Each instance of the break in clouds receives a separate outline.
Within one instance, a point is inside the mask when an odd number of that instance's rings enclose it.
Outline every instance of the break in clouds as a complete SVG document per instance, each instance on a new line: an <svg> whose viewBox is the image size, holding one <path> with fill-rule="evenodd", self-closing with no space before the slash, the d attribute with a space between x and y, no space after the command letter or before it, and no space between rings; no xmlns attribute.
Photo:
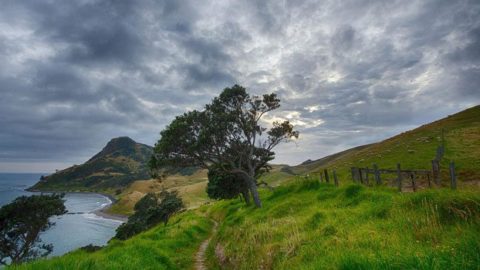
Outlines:
<svg viewBox="0 0 480 270"><path fill-rule="evenodd" d="M247 87L251 93L276 92L282 100L282 108L266 117L266 121L289 119L302 132L298 142L278 148L275 162L295 164L310 158L314 159L353 146L373 142L480 103L480 1L470 1L243 1L34 1L4 0L0 13L0 171L48 171L83 162L100 149L112 137L127 135L138 141L152 145L159 137L158 133L177 115L191 109L200 109L224 88L237 83Z"/></svg>

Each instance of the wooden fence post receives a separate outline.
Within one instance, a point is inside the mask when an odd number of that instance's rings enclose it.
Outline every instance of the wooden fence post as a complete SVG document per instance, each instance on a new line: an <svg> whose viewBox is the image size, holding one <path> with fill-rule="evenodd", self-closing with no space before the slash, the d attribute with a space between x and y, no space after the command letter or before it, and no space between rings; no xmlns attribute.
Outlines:
<svg viewBox="0 0 480 270"><path fill-rule="evenodd" d="M360 168L358 168L358 172L359 178L360 183L363 184L363 180L362 169Z"/></svg>
<svg viewBox="0 0 480 270"><path fill-rule="evenodd" d="M397 163L397 186L399 191L401 192L402 190L402 176L400 163Z"/></svg>
<svg viewBox="0 0 480 270"><path fill-rule="evenodd" d="M323 175L320 171L320 182L323 182Z"/></svg>
<svg viewBox="0 0 480 270"><path fill-rule="evenodd" d="M351 172L352 180L355 184L356 181L355 174L355 168L353 167L351 167Z"/></svg>
<svg viewBox="0 0 480 270"><path fill-rule="evenodd" d="M457 184L456 183L455 166L454 162L452 160L450 163L449 169L450 168L451 187L452 189L456 189Z"/></svg>
<svg viewBox="0 0 480 270"><path fill-rule="evenodd" d="M439 186L441 181L440 180L440 169L439 162L436 160L432 160L432 173L434 180L435 184Z"/></svg>
<svg viewBox="0 0 480 270"><path fill-rule="evenodd" d="M374 174L374 178L377 185L381 185L381 182L380 173L379 173L377 164L373 164Z"/></svg>
<svg viewBox="0 0 480 270"><path fill-rule="evenodd" d="M324 171L326 183L329 183L329 177L327 169L324 169Z"/></svg>
<svg viewBox="0 0 480 270"><path fill-rule="evenodd" d="M337 188L339 184L338 181L337 175L335 170L333 170L333 173L334 183Z"/></svg>
<svg viewBox="0 0 480 270"><path fill-rule="evenodd" d="M431 173L427 172L427 179L429 188L431 188L432 187L431 182L430 174Z"/></svg>
<svg viewBox="0 0 480 270"><path fill-rule="evenodd" d="M412 184L413 191L416 192L416 176L415 172L411 172L410 175L411 180Z"/></svg>
<svg viewBox="0 0 480 270"><path fill-rule="evenodd" d="M370 185L370 179L368 179L368 175L369 177L368 172L368 168L369 167L365 168L365 182L367 182L367 186Z"/></svg>

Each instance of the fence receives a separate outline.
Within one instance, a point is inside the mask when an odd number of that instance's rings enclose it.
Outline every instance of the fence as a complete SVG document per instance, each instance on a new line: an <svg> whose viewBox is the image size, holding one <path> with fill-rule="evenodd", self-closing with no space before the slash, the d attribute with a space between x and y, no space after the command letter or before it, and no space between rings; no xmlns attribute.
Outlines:
<svg viewBox="0 0 480 270"><path fill-rule="evenodd" d="M428 187L432 187L432 180L437 186L441 186L439 161L434 160L432 163L432 170L402 169L399 162L396 169L380 169L375 163L371 168L365 167L367 168L352 167L351 172L352 180L357 183L368 185L370 185L370 174L373 178L373 182L377 185L382 185L382 174L395 174L396 185L399 191L402 191L404 180L405 179L409 180L411 187L414 192L418 189L419 185L418 180L422 178L426 179ZM455 165L452 161L449 166L450 178L450 185L452 189L456 189L457 184L456 181Z"/></svg>

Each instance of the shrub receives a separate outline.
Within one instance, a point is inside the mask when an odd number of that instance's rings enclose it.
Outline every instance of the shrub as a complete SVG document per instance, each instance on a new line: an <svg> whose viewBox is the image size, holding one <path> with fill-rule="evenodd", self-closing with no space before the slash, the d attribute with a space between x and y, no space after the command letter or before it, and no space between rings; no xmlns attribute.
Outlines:
<svg viewBox="0 0 480 270"><path fill-rule="evenodd" d="M153 193L149 193L142 198L135 206L135 213L129 217L128 221L117 228L116 238L123 240L127 239L134 235L146 230L163 221L166 226L170 216L184 208L184 205L182 200L178 196L177 192L162 191L159 196ZM160 203L157 202L161 199Z"/></svg>

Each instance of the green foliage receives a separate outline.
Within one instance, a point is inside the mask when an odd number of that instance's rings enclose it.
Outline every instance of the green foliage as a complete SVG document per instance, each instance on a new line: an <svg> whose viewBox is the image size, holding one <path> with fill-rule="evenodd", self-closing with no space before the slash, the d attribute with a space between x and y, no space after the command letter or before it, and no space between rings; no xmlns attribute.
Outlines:
<svg viewBox="0 0 480 270"><path fill-rule="evenodd" d="M169 166L173 167L198 165L207 168L223 169L228 173L234 173L240 175L246 182L256 205L261 208L261 202L258 194L256 177L269 170L268 162L274 158L273 148L279 144L288 141L292 138L298 138L299 133L293 130L293 125L287 121L281 123L275 122L270 130L260 125L261 118L267 113L280 107L280 101L275 94L266 94L261 97L248 95L245 88L235 85L229 88L225 88L219 96L213 99L211 103L206 105L204 111L191 111L177 117L162 131L160 140L156 143L150 165L153 171ZM228 164L228 168L223 165Z"/></svg>
<svg viewBox="0 0 480 270"><path fill-rule="evenodd" d="M237 174L233 174L226 171L221 168L213 167L208 172L208 176L207 193L210 198L215 199L231 199L239 196L243 192L248 191L247 185L243 178L239 177Z"/></svg>
<svg viewBox="0 0 480 270"><path fill-rule="evenodd" d="M17 198L12 202L3 206L0 210L0 264L6 264L9 262L16 264L31 260L39 257L43 257L49 254L54 247L50 244L43 244L39 236L40 233L45 231L55 224L48 219L55 215L63 215L66 211L63 200L63 195L52 194L54 195L42 195L22 196Z"/></svg>
<svg viewBox="0 0 480 270"><path fill-rule="evenodd" d="M134 208L135 212L132 216L129 217L128 221L117 228L116 238L123 240L127 239L154 226L160 222L162 222L166 225L170 217L175 213L183 209L184 205L182 200L174 190L174 192L162 191L159 196L153 193L148 193L140 200L136 204Z"/></svg>

